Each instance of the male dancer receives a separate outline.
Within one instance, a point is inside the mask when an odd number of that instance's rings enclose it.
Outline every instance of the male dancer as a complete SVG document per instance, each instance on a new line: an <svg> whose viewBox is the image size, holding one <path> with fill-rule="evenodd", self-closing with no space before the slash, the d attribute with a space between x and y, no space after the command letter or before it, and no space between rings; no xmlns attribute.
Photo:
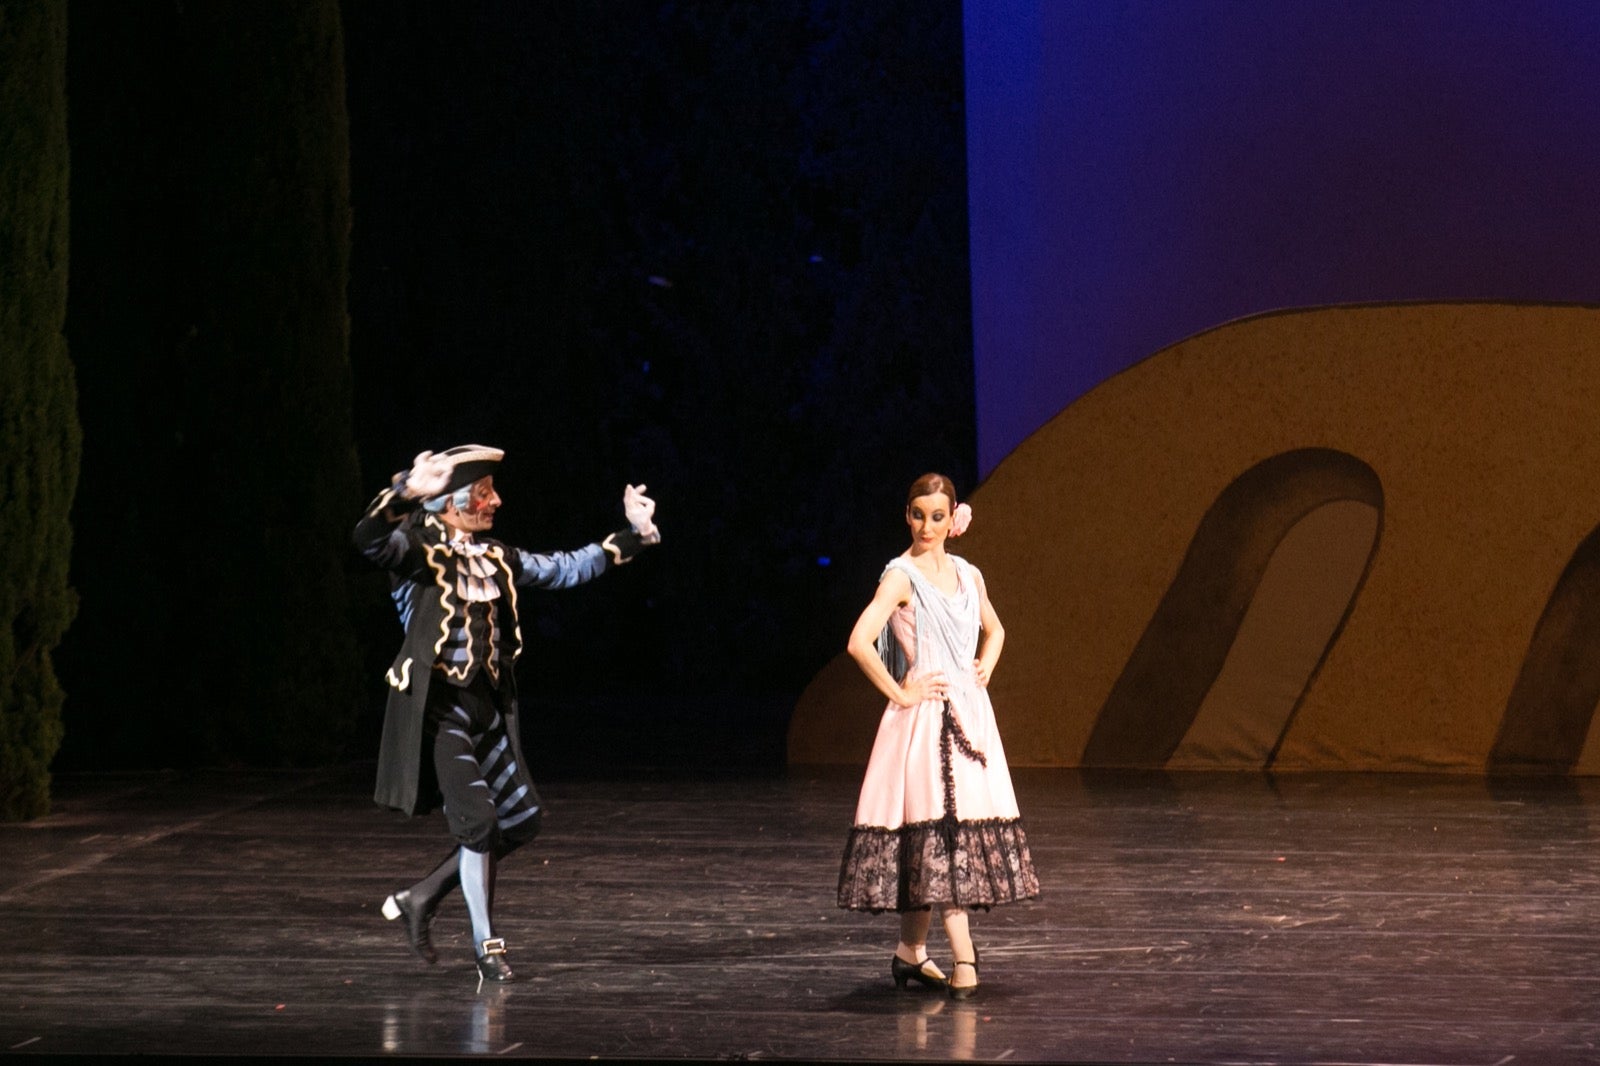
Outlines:
<svg viewBox="0 0 1600 1066"><path fill-rule="evenodd" d="M566 588L591 580L661 538L653 522L654 504L639 486L626 486L622 503L630 527L572 552L534 554L485 537L501 503L491 476L505 453L499 449L467 444L439 453L424 452L375 499L355 528L353 539L361 553L390 572L393 598L406 636L386 678L390 686L381 744L375 800L413 815L429 811L441 800L456 847L430 875L385 900L382 913L391 920L404 916L411 949L430 964L436 961L428 926L441 899L459 883L471 918L480 982L513 980L504 940L494 935L491 916L496 862L538 833L542 806L520 746L513 666L522 648L517 609L518 587Z"/></svg>

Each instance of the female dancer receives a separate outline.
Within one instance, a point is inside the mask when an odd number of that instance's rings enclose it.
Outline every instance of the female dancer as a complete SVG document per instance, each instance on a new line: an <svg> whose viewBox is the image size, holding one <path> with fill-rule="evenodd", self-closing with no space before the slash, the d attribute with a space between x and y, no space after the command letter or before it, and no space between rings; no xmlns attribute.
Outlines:
<svg viewBox="0 0 1600 1066"><path fill-rule="evenodd" d="M969 934L967 910L1037 896L1038 886L987 689L1005 637L978 569L946 551L946 538L963 533L972 514L946 476L928 473L910 486L906 514L912 546L886 566L875 597L856 621L847 651L888 701L870 757L839 875L839 905L848 909L900 913L900 935L890 973L901 989L909 979L966 999L978 988L978 955ZM926 954L926 939L933 907L937 907L953 952L953 971L947 978Z"/></svg>

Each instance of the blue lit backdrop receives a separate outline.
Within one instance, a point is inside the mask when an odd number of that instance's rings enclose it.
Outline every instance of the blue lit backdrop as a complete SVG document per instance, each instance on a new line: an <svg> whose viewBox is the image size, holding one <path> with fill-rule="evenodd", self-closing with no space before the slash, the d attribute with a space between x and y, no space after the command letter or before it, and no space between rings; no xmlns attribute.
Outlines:
<svg viewBox="0 0 1600 1066"><path fill-rule="evenodd" d="M979 468L985 475L1033 430L1104 379L1173 342L1231 319L1278 308L1372 301L1474 299L1600 301L1600 219L1594 193L1600 162L1600 4L1581 2L1346 2L965 0L966 94Z"/></svg>

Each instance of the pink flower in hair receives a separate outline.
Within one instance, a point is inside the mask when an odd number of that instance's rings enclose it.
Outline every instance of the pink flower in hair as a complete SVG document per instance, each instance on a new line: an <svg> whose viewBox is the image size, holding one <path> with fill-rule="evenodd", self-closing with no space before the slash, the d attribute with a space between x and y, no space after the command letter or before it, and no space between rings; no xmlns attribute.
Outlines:
<svg viewBox="0 0 1600 1066"><path fill-rule="evenodd" d="M952 515L952 525L950 536L958 537L965 533L971 524L973 513L969 504L964 502L957 505Z"/></svg>

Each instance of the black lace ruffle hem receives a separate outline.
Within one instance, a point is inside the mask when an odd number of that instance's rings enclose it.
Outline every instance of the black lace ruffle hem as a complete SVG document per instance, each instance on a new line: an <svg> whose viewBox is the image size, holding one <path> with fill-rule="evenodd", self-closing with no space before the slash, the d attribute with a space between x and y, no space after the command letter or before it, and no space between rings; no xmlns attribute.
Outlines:
<svg viewBox="0 0 1600 1066"><path fill-rule="evenodd" d="M942 819L890 829L857 825L850 830L841 867L837 902L841 908L875 912L917 910L933 905L953 903L980 909L1037 896L1039 887L1021 820L958 821Z"/></svg>

